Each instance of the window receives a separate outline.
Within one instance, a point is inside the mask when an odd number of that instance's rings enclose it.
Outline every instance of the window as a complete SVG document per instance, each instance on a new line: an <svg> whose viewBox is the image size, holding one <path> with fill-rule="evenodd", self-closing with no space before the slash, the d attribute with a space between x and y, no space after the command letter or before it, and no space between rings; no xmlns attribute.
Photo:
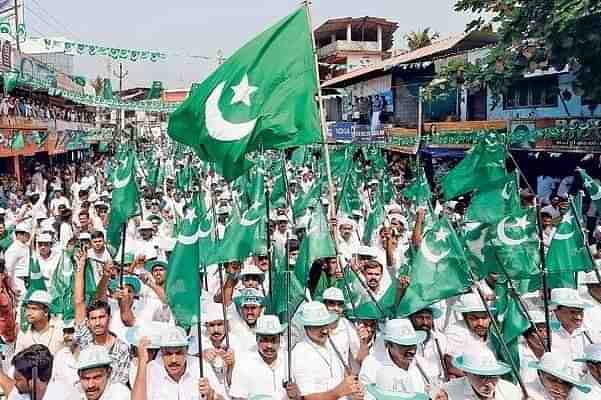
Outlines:
<svg viewBox="0 0 601 400"><path fill-rule="evenodd" d="M558 80L556 76L526 79L518 82L509 89L508 93L504 98L504 109L526 108L547 107L556 107L558 104Z"/></svg>

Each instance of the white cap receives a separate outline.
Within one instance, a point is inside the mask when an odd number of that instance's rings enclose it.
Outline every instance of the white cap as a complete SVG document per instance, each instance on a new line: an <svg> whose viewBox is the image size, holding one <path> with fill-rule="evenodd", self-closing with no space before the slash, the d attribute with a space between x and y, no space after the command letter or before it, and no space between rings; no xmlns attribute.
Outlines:
<svg viewBox="0 0 601 400"><path fill-rule="evenodd" d="M327 288L323 293L323 297L322 295L324 301L326 300L344 302L345 300L342 290L338 288L334 287L329 287L331 288Z"/></svg>
<svg viewBox="0 0 601 400"><path fill-rule="evenodd" d="M592 306L582 298L576 289L566 288L556 288L552 289L551 293L550 304L552 310L560 306L584 309Z"/></svg>
<svg viewBox="0 0 601 400"><path fill-rule="evenodd" d="M50 304L51 300L50 296L47 291L41 290L36 290L23 302L28 303L36 303L43 304L47 306Z"/></svg>
<svg viewBox="0 0 601 400"><path fill-rule="evenodd" d="M153 226L152 222L144 220L144 221L141 222L138 228L138 230L150 230L154 229L154 224Z"/></svg>
<svg viewBox="0 0 601 400"><path fill-rule="evenodd" d="M378 253L376 249L375 248L370 246L361 245L356 248L354 254L361 256L376 258L378 257Z"/></svg>
<svg viewBox="0 0 601 400"><path fill-rule="evenodd" d="M18 224L17 224L15 228L15 232L25 232L30 234L31 232L31 225L30 223L22 222Z"/></svg>
<svg viewBox="0 0 601 400"><path fill-rule="evenodd" d="M189 341L183 329L173 326L171 326L162 332L161 343L161 347L188 347Z"/></svg>
<svg viewBox="0 0 601 400"><path fill-rule="evenodd" d="M250 264L245 264L243 269L241 270L240 275L241 278L247 275L257 275L261 277L264 277L264 272L261 270L254 264L248 263Z"/></svg>
<svg viewBox="0 0 601 400"><path fill-rule="evenodd" d="M210 301L203 304L203 319L205 323L216 321L224 320L223 309L221 304Z"/></svg>
<svg viewBox="0 0 601 400"><path fill-rule="evenodd" d="M103 346L92 344L81 350L77 364L77 368L79 371L94 368L106 366L111 366L112 360L107 349Z"/></svg>
<svg viewBox="0 0 601 400"><path fill-rule="evenodd" d="M36 241L38 243L52 243L53 241L52 236L48 233L42 233L37 236Z"/></svg>
<svg viewBox="0 0 601 400"><path fill-rule="evenodd" d="M87 232L81 232L79 235L78 239L81 240L91 240L91 234Z"/></svg>
<svg viewBox="0 0 601 400"><path fill-rule="evenodd" d="M263 315L257 319L255 330L256 335L270 336L279 335L286 329L282 326L277 316L273 315Z"/></svg>
<svg viewBox="0 0 601 400"><path fill-rule="evenodd" d="M486 312L486 308L478 294L472 293L468 293L461 296L458 302L454 307L455 311L462 313L479 312Z"/></svg>

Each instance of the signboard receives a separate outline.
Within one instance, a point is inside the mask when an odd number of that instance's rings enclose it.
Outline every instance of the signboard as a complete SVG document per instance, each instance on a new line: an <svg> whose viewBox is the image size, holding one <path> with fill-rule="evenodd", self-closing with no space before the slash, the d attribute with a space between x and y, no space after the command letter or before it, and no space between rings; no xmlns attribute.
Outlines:
<svg viewBox="0 0 601 400"><path fill-rule="evenodd" d="M354 123L350 122L337 122L330 127L331 131L331 136L337 141L352 141L353 137L353 127Z"/></svg>
<svg viewBox="0 0 601 400"><path fill-rule="evenodd" d="M7 68L11 68L12 64L12 47L10 42L6 40L2 42L1 51L1 58L2 66Z"/></svg>
<svg viewBox="0 0 601 400"><path fill-rule="evenodd" d="M360 144L381 143L385 142L387 136L385 130L382 128L376 130L372 130L370 125L358 124L350 122L340 121L329 126L329 135L338 142L350 142Z"/></svg>

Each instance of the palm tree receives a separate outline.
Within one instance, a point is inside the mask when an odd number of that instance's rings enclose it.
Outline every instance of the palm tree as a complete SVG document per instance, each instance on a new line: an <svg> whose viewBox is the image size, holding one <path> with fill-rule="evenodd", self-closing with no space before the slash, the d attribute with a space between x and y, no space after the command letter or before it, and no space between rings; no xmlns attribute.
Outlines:
<svg viewBox="0 0 601 400"><path fill-rule="evenodd" d="M102 95L103 87L103 79L99 76L97 76L90 84L94 89L97 96L98 96Z"/></svg>
<svg viewBox="0 0 601 400"><path fill-rule="evenodd" d="M429 27L422 30L412 31L404 36L407 41L407 45L411 51L424 47L431 45L433 41L439 38L440 34L437 32L430 33L430 27Z"/></svg>

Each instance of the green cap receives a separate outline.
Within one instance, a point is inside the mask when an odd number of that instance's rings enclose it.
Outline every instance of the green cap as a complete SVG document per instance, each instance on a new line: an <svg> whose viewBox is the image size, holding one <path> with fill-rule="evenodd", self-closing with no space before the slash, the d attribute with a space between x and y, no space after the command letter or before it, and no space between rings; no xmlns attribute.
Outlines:
<svg viewBox="0 0 601 400"><path fill-rule="evenodd" d="M136 276L132 275L127 275L123 277L123 285L129 285L134 289L134 293L137 295L141 292L141 282ZM109 284L108 288L110 292L116 291L120 284L119 279L113 279Z"/></svg>

